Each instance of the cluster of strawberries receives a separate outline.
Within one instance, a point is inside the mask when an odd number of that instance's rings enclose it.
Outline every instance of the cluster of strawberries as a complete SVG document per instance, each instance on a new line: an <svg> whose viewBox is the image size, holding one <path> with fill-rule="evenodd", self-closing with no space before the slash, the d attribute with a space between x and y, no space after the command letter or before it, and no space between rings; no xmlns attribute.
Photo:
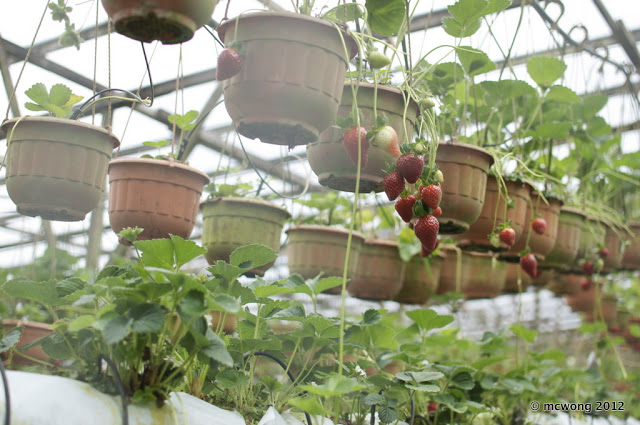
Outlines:
<svg viewBox="0 0 640 425"><path fill-rule="evenodd" d="M535 278L539 276L540 272L537 268L538 264L537 260L534 254L527 249L520 256L520 266L531 278ZM499 239L501 241L510 247L515 243L516 237L516 232L511 226L510 220L509 221L500 225L497 230ZM531 227L534 232L542 236L546 231L547 224L545 219L541 217L536 217L531 223ZM492 240L492 244L499 245L499 242L495 243ZM491 234L489 238L493 238Z"/></svg>
<svg viewBox="0 0 640 425"><path fill-rule="evenodd" d="M581 288L586 291L593 285L592 278L595 272L601 273L604 264L604 260L609 256L609 251L607 247L601 246L598 251L596 260L590 259L586 259L582 261L582 270L585 275L580 284Z"/></svg>
<svg viewBox="0 0 640 425"><path fill-rule="evenodd" d="M421 154L425 149L421 142L413 144L402 144L401 149L401 154L394 165L388 165L387 173L382 182L383 188L390 202L396 200L395 209L403 221L407 223L412 223L415 235L420 240L422 247L422 256L427 256L436 249L438 243L439 223L436 217L442 214L440 204L442 197L442 191L440 183L444 181L443 174L436 166L432 169L424 164L424 160Z"/></svg>

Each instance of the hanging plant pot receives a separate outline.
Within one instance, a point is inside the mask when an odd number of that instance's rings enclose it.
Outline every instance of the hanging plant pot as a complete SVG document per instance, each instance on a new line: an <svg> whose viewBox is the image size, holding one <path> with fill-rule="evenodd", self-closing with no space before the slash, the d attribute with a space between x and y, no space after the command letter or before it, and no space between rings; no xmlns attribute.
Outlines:
<svg viewBox="0 0 640 425"><path fill-rule="evenodd" d="M425 304L436 292L438 288L440 277L440 270L445 254L439 251L437 255L433 254L426 258L423 258L419 255L414 256L406 265L405 274L401 289L392 300L406 304Z"/></svg>
<svg viewBox="0 0 640 425"><path fill-rule="evenodd" d="M592 217L587 216L583 222L578 251L575 262L573 264L573 270L581 270L581 268L576 261L589 257L595 257L600 245L604 244L606 232L605 228L601 221L599 221Z"/></svg>
<svg viewBox="0 0 640 425"><path fill-rule="evenodd" d="M218 197L206 201L201 204L203 218L202 241L203 245L207 250L206 258L209 264L213 264L218 260L228 261L231 254L234 250L242 246L252 244L261 244L269 247L279 253L284 222L291 217L287 210L270 202L261 199L230 197ZM273 262L251 270L255 274L262 275L275 264Z"/></svg>
<svg viewBox="0 0 640 425"><path fill-rule="evenodd" d="M199 201L205 184L209 183L209 178L205 173L184 164L162 160L142 158L123 158L112 160L109 164L109 218L112 229L118 234L123 228L136 226L145 230L138 236L138 240L165 238L174 235L187 239L193 230L198 211Z"/></svg>
<svg viewBox="0 0 640 425"><path fill-rule="evenodd" d="M504 291L505 293L516 294L521 292L525 292L528 287L533 284L533 279L525 272L521 268L519 263L509 262L505 262L506 268L507 269L506 274ZM520 276L520 285L518 285L518 273Z"/></svg>
<svg viewBox="0 0 640 425"><path fill-rule="evenodd" d="M398 249L398 245L396 241L369 239L364 242L359 258L357 272L348 286L349 294L353 297L368 300L392 300L402 287L406 264L401 258Z"/></svg>
<svg viewBox="0 0 640 425"><path fill-rule="evenodd" d="M236 40L242 49L244 60L242 68L238 74L223 82L225 106L239 134L252 139L259 138L262 142L289 146L304 145L317 140L319 134L334 122L343 91L343 84L349 60L357 53L355 41L348 33L339 31L333 24L320 19L288 12L260 12L243 14L238 18L228 19L217 28L220 38L226 45Z"/></svg>
<svg viewBox="0 0 640 425"><path fill-rule="evenodd" d="M377 116L386 116L389 126L393 127L397 134L399 144L413 141L413 131L419 112L419 106L413 101L409 102L400 90L389 86L360 83L357 89L357 105L363 115L360 125L368 130L376 126L376 115L374 111L374 100L376 100L376 108ZM342 142L344 131L335 125L330 127L321 134L317 142L310 143L307 147L307 158L312 169L318 177L321 184L333 189L350 192L355 192L357 168L346 152ZM360 192L365 193L373 191L379 192L383 190L382 185L382 180L386 174L385 169L385 163L395 163L397 158L372 142L369 146L366 166L361 168L360 185ZM350 83L345 83L342 98L338 112L339 117L347 118L352 112L353 100L352 87ZM406 119L402 120L406 112Z"/></svg>
<svg viewBox="0 0 640 425"><path fill-rule="evenodd" d="M214 9L219 0L102 0L102 4L108 15L114 22L115 28L118 33L138 41L149 42L156 40L160 41L164 44L176 44L190 40L193 36L195 31L210 21Z"/></svg>
<svg viewBox="0 0 640 425"><path fill-rule="evenodd" d="M581 283L585 277L583 273L578 273L568 272L568 273L557 271L547 284L546 288L558 296L562 296L575 294L582 290Z"/></svg>
<svg viewBox="0 0 640 425"><path fill-rule="evenodd" d="M288 265L290 274L298 274L307 279L315 278L318 274L323 273L323 277L337 276L342 278L343 272L349 231L344 229L334 227L317 225L298 225L290 228L286 231L288 235L287 247ZM349 254L349 262L347 272L347 279L354 278L359 262L359 258L364 242L364 237L358 233L353 232ZM325 292L332 294L341 294L341 286L329 289Z"/></svg>
<svg viewBox="0 0 640 425"><path fill-rule="evenodd" d="M571 307L572 311L583 313L583 320L590 322L603 320L608 324L614 324L616 319L616 311L617 301L615 297L610 295L602 294L602 288L596 290L596 285L592 285L587 289L582 289L566 297L567 304ZM596 297L600 296L600 308L598 308Z"/></svg>
<svg viewBox="0 0 640 425"><path fill-rule="evenodd" d="M492 156L484 149L467 144L439 142L436 158L436 162L444 175L444 180L441 184L443 196L440 204L443 214L437 218L440 224L440 234L457 234L466 232L471 224L475 222L481 214L486 191L487 173L494 160Z"/></svg>
<svg viewBox="0 0 640 425"><path fill-rule="evenodd" d="M604 259L603 273L611 273L620 269L622 265L623 249L621 237L623 234L623 230L609 224L605 224L605 241L604 245L608 251L608 255Z"/></svg>
<svg viewBox="0 0 640 425"><path fill-rule="evenodd" d="M526 221L525 221L530 198L530 184L509 180L504 180L506 186L507 194L504 193L504 189L500 190L497 179L492 175L488 175L487 180L484 201L480 215L470 226L467 232L452 237L458 241L457 245L463 249L474 251L506 251L509 246L502 242L498 248L494 247L490 242L488 237L496 227L506 221L511 220L511 226L514 230L516 235L516 241L521 238ZM514 208L506 209L506 195L514 201Z"/></svg>
<svg viewBox="0 0 640 425"><path fill-rule="evenodd" d="M15 327L22 326L23 328L20 340L17 345L18 348L31 343L52 333L54 331L49 324L35 322L31 322L11 319L6 319L1 322L3 334L5 334ZM15 351L11 360L13 365L30 366L40 365L39 363L28 358L28 357L45 362L50 362L50 356L46 355L39 344L26 350L24 353L27 357L23 356L20 351Z"/></svg>
<svg viewBox="0 0 640 425"><path fill-rule="evenodd" d="M69 221L82 221L88 213L96 207L104 191L107 168L113 149L119 146L119 141L108 129L77 121L52 117L23 117L5 121L0 128L7 134L8 144L6 156L6 185L9 196L16 205L18 213L29 216L39 216L46 220Z"/></svg>
<svg viewBox="0 0 640 425"><path fill-rule="evenodd" d="M557 199L547 198L548 205L538 196L537 192L531 191L531 203L533 204L526 209L525 225L521 236L511 248L508 252L501 254L501 257L512 259L519 258L519 253L527 248L527 240L529 247L538 260L542 260L553 248L556 242L558 227L558 219L563 202ZM537 213L546 221L546 231L541 235L532 230L531 223Z"/></svg>
<svg viewBox="0 0 640 425"><path fill-rule="evenodd" d="M456 283L458 255L455 250L444 247L446 256L442 264L440 274L440 282L437 293L441 295L452 292L462 292L467 299L494 298L501 294L504 288L507 274L507 265L501 261L497 261L492 253L484 253L463 251L459 254L461 263L460 276L460 287L458 288Z"/></svg>
<svg viewBox="0 0 640 425"><path fill-rule="evenodd" d="M628 235L627 234L626 239L630 244L625 248L623 256L622 265L623 268L629 270L636 270L640 269L640 222L630 222L629 226L634 235L633 237Z"/></svg>
<svg viewBox="0 0 640 425"><path fill-rule="evenodd" d="M558 219L558 227L556 241L552 250L546 255L544 260L540 262L539 267L544 269L555 268L553 269L568 271L576 259L578 253L580 238L584 221L587 217L579 210L573 208L562 206Z"/></svg>

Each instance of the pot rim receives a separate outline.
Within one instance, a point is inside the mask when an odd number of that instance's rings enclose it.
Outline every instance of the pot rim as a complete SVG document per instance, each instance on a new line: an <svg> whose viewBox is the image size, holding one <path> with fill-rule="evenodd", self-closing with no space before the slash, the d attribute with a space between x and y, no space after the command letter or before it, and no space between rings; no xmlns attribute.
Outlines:
<svg viewBox="0 0 640 425"><path fill-rule="evenodd" d="M74 126L89 131L94 131L103 134L111 139L113 146L112 150L120 146L120 142L116 136L111 131L110 127L103 127L92 124L66 118L46 116L34 116L27 115L4 120L0 126L0 128L5 134L7 138L10 131L10 127L14 126L19 121L20 121L19 125L30 122L38 122Z"/></svg>
<svg viewBox="0 0 640 425"><path fill-rule="evenodd" d="M123 158L117 158L113 159L109 162L108 173L113 165L124 165L122 166L137 164L145 164L154 166L174 168L185 171L197 176L202 177L206 184L210 182L209 176L205 173L191 166L175 161L174 160L172 165L170 160L147 158Z"/></svg>
<svg viewBox="0 0 640 425"><path fill-rule="evenodd" d="M391 86L377 83L377 90L380 90L402 96L407 93L405 93L396 87ZM361 88L373 90L376 86L376 84L372 83L364 82L360 82L355 85L360 89ZM410 101L411 107L412 105L417 112L418 116L421 111L419 106L417 102L413 98L409 96L408 98ZM355 84L351 80L346 80L343 85L346 90L346 87L350 87Z"/></svg>
<svg viewBox="0 0 640 425"><path fill-rule="evenodd" d="M485 149L478 146L473 145L459 142L455 142L439 141L438 144L438 150L444 146L451 148L469 149L482 155L489 158L489 167L494 164L494 159L492 155Z"/></svg>
<svg viewBox="0 0 640 425"><path fill-rule="evenodd" d="M217 204L223 202L235 203L240 204L246 204L256 206L261 206L267 208L271 208L279 211L285 214L287 219L288 218L292 217L288 210L284 208L269 201L259 198L253 198L239 197L228 196L224 197L216 197L204 200L200 204L200 210L204 209L206 206L211 205Z"/></svg>
<svg viewBox="0 0 640 425"><path fill-rule="evenodd" d="M301 224L297 225L294 225L285 230L288 235L290 230L299 231L331 233L347 236L350 230L344 228L324 225L310 224ZM359 232L353 230L353 237L361 239L364 244L365 239L363 235Z"/></svg>

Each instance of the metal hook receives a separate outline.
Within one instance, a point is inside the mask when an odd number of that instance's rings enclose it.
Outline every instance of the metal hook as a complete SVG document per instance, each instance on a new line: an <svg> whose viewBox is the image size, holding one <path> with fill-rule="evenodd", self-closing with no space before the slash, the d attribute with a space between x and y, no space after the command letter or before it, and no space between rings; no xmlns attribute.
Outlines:
<svg viewBox="0 0 640 425"><path fill-rule="evenodd" d="M545 0L545 4L544 8L545 12L547 8L550 3L553 3L557 5L560 9L560 13L553 23L551 25L553 29L557 30L558 28L558 23L560 19L561 19L565 12L565 8L563 3L559 0Z"/></svg>
<svg viewBox="0 0 640 425"><path fill-rule="evenodd" d="M583 49L587 42L589 37L588 30L585 26L581 24L576 24L578 25L575 25L570 29L568 33L569 37L571 37L571 33L575 30L581 30L585 33L584 34L583 40L579 43L578 47L579 49Z"/></svg>
<svg viewBox="0 0 640 425"><path fill-rule="evenodd" d="M4 425L10 425L11 419L10 410L10 397L9 390L8 379L6 375L6 370L1 360L0 363L0 374L2 378L4 388L5 400L5 418Z"/></svg>
<svg viewBox="0 0 640 425"><path fill-rule="evenodd" d="M607 46L603 44L599 44L601 45L596 46L594 50L597 52L600 48L604 50L603 58L600 66L598 70L598 71L601 75L603 73L605 62L606 64L609 59L610 52Z"/></svg>

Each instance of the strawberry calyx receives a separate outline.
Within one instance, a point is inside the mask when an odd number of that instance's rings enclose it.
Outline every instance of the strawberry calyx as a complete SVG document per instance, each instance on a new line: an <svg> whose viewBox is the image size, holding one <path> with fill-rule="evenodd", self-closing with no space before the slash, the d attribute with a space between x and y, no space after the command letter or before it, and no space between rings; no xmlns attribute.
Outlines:
<svg viewBox="0 0 640 425"><path fill-rule="evenodd" d="M364 120L364 117L362 112L358 107L357 112L358 116L356 116L353 111L346 117L337 117L336 122L339 128L343 130L347 130L356 126L358 122L358 118L359 117L359 120L361 127ZM369 139L369 133L367 133L367 139Z"/></svg>

